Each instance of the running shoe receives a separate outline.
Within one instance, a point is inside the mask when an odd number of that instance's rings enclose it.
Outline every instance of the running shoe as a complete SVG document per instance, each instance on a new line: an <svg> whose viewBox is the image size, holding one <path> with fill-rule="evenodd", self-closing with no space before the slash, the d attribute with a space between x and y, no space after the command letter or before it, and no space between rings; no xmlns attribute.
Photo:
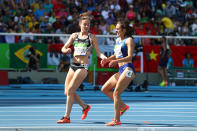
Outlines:
<svg viewBox="0 0 197 131"><path fill-rule="evenodd" d="M168 86L168 81L165 81L165 86Z"/></svg>
<svg viewBox="0 0 197 131"><path fill-rule="evenodd" d="M165 81L163 80L160 84L160 86L165 86Z"/></svg>
<svg viewBox="0 0 197 131"><path fill-rule="evenodd" d="M58 123L70 123L70 118L64 117L61 118L61 119L56 122Z"/></svg>
<svg viewBox="0 0 197 131"><path fill-rule="evenodd" d="M127 105L126 104L124 108L123 106L120 110L120 115L123 115L130 107Z"/></svg>
<svg viewBox="0 0 197 131"><path fill-rule="evenodd" d="M117 120L114 120L110 122L105 124L107 126L121 126L121 122L117 122Z"/></svg>
<svg viewBox="0 0 197 131"><path fill-rule="evenodd" d="M91 107L90 104L89 106L88 104L86 109L83 109L82 114L82 120L84 120L86 118L89 111Z"/></svg>

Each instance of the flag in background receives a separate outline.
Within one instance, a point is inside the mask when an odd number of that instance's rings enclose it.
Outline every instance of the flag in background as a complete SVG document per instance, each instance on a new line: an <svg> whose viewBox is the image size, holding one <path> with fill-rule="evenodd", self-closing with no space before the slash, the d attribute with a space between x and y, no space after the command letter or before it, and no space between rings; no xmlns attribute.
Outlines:
<svg viewBox="0 0 197 131"><path fill-rule="evenodd" d="M42 68L46 68L47 66L47 57L48 45L46 44L24 44L20 43L22 44L14 44L10 45L10 67L13 68L24 68L28 67L26 66L28 62L28 58L25 57L25 53L27 53L27 51L28 51L30 47L34 46L36 49L36 54L37 52L40 56L40 67Z"/></svg>
<svg viewBox="0 0 197 131"><path fill-rule="evenodd" d="M9 48L9 44L0 44L0 50L1 48L0 54L1 58L0 56L0 68L10 68L10 59L9 52L10 54Z"/></svg>
<svg viewBox="0 0 197 131"><path fill-rule="evenodd" d="M143 46L143 56L144 60L143 58L144 68L144 72L157 72L158 65L160 58L160 49L162 47L157 45L151 46L146 45L148 46Z"/></svg>
<svg viewBox="0 0 197 131"><path fill-rule="evenodd" d="M144 68L144 72L157 72L157 69L160 58L160 46L143 46ZM183 67L182 62L185 57L185 53L189 52L191 55L191 57L194 61L194 67L197 67L197 46L170 46L171 54L170 54L173 61L175 67Z"/></svg>
<svg viewBox="0 0 197 131"><path fill-rule="evenodd" d="M194 67L197 67L197 46L170 46L171 52L171 56L175 67L183 67L182 62L185 57L185 53L189 52L191 55L191 57L194 61Z"/></svg>
<svg viewBox="0 0 197 131"><path fill-rule="evenodd" d="M142 59L141 56L135 56L135 58L132 62L133 66L134 65L136 73L137 72L141 72L141 63L142 65L141 60Z"/></svg>

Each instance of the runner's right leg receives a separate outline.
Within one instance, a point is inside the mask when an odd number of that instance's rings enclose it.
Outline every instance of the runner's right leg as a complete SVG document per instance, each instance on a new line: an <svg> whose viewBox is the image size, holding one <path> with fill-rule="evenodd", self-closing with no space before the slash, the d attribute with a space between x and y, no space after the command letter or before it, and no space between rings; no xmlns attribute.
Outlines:
<svg viewBox="0 0 197 131"><path fill-rule="evenodd" d="M117 73L115 74L108 79L110 80L107 80L107 81L102 87L101 91L105 94L111 99L114 101L113 97L113 93L112 89L115 88L117 81L120 75L121 74ZM125 107L126 105L121 99L120 102L121 108Z"/></svg>

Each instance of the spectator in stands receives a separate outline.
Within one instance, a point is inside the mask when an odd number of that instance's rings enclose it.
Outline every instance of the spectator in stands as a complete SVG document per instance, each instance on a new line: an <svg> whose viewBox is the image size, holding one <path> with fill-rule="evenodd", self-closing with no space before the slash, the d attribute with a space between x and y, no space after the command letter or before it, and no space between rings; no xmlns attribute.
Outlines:
<svg viewBox="0 0 197 131"><path fill-rule="evenodd" d="M112 24L109 25L109 32L113 34L114 36L116 32L115 26L116 24L116 20L114 20Z"/></svg>
<svg viewBox="0 0 197 131"><path fill-rule="evenodd" d="M106 19L106 23L109 27L109 25L113 24L115 19L112 13L113 12L109 12L108 16L109 15L110 16Z"/></svg>
<svg viewBox="0 0 197 131"><path fill-rule="evenodd" d="M68 8L64 9L65 8L62 8L60 9L56 12L56 16L58 16L59 17L61 21L63 21L67 18L68 14L69 13L65 11L69 9Z"/></svg>
<svg viewBox="0 0 197 131"><path fill-rule="evenodd" d="M162 23L160 24L163 24L165 28L164 30L166 34L173 32L174 29L174 25L172 19L171 19L168 17L163 17L160 22Z"/></svg>
<svg viewBox="0 0 197 131"><path fill-rule="evenodd" d="M15 36L13 35L5 35L5 42L9 44L14 44L15 42ZM5 29L9 31L6 32L10 33L14 33L14 32L11 28L7 28Z"/></svg>
<svg viewBox="0 0 197 131"><path fill-rule="evenodd" d="M55 21L52 25L55 31L59 29L61 29L65 26L64 25L59 16L56 16L56 23Z"/></svg>
<svg viewBox="0 0 197 131"><path fill-rule="evenodd" d="M38 8L39 10L39 4L40 4L39 0L33 0L35 1L31 3L31 7L33 10L34 13ZM22 3L21 1L20 3Z"/></svg>
<svg viewBox="0 0 197 131"><path fill-rule="evenodd" d="M141 16L140 23L144 23L143 24L148 22L149 19L145 11L143 11Z"/></svg>
<svg viewBox="0 0 197 131"><path fill-rule="evenodd" d="M63 4L62 0L52 0L52 1L53 6L54 4L53 9L56 13L59 9L63 8L64 10L66 7L64 3Z"/></svg>
<svg viewBox="0 0 197 131"><path fill-rule="evenodd" d="M40 24L40 28L42 32L44 32L48 29L46 28L51 25L49 22L49 17L47 16L46 15Z"/></svg>
<svg viewBox="0 0 197 131"><path fill-rule="evenodd" d="M168 86L168 80L167 82L168 77L167 66L168 63L170 50L168 49L166 41L166 37L162 37L161 44L161 50L159 63L158 67L158 71L161 76L162 80L162 83L161 81L160 86Z"/></svg>
<svg viewBox="0 0 197 131"><path fill-rule="evenodd" d="M28 57L29 59L27 66L27 70L30 71L37 71L40 67L40 55L36 53L36 48L32 46L33 47L30 47L28 51L25 55L25 57Z"/></svg>
<svg viewBox="0 0 197 131"><path fill-rule="evenodd" d="M31 9L29 12L28 10L28 12L24 18L26 23L28 23L28 22L32 21L32 18L34 15Z"/></svg>
<svg viewBox="0 0 197 131"><path fill-rule="evenodd" d="M153 24L160 26L160 31L157 33L151 32L151 34L162 35L160 34L175 32L174 36L175 35L191 35L196 36L197 34L196 27L197 9L193 8L197 6L197 1L191 0L172 0L168 1L160 0L151 0L147 1L137 0L109 0L111 1L95 0L91 1L91 0L82 1L78 0L68 0L70 1L62 0L33 0L29 1L25 0L11 0L11 2L4 0L0 5L0 22L8 28L16 28L12 25L23 25L23 30L21 27L20 29L23 33L27 27L32 29L32 32L37 33L42 33L47 32L48 28L45 28L46 31L40 30L39 26L41 25L42 17L40 21L40 17L50 16L49 21L52 25L56 20L56 16L60 17L60 21L65 25L71 26L77 15L78 17L78 13L84 12L88 10L93 10L93 21L97 20L100 21L101 13L105 19L106 22L109 26L112 22L112 19L106 19L112 15L113 21L117 21L119 17L124 17L128 19L132 15L128 16L129 5L133 5L133 10L136 14L135 17L135 21L130 21L133 25L137 25L136 20L143 22L154 18ZM191 45L191 41L185 40L186 45ZM52 27L53 33L57 30L55 26ZM136 30L138 35L141 35L145 32L140 32ZM104 9L105 7L109 8L106 12ZM146 32L151 28L145 28ZM177 25L177 21L181 24L181 25ZM8 29L3 32L9 32ZM156 23L158 20L161 24ZM184 23L186 25L181 26ZM60 31L64 33L64 30ZM147 23L142 23L143 25Z"/></svg>
<svg viewBox="0 0 197 131"><path fill-rule="evenodd" d="M103 19L102 18L99 25L99 29L102 33L100 34L107 34L108 32L108 25L107 25L105 20Z"/></svg>
<svg viewBox="0 0 197 131"><path fill-rule="evenodd" d="M95 10L92 11L93 21L93 22L98 21L101 15L99 9L99 5L97 4L96 3Z"/></svg>
<svg viewBox="0 0 197 131"><path fill-rule="evenodd" d="M105 5L104 10L101 11L101 14L105 20L107 20L109 16L110 15L108 15L110 11L108 6Z"/></svg>
<svg viewBox="0 0 197 131"><path fill-rule="evenodd" d="M43 6L43 7L45 11L45 12L50 13L51 12L53 8L53 4L49 2L51 1L49 0L45 0Z"/></svg>
<svg viewBox="0 0 197 131"><path fill-rule="evenodd" d="M121 8L117 0L112 0L112 3L110 3L110 10L115 13L116 13L121 10Z"/></svg>
<svg viewBox="0 0 197 131"><path fill-rule="evenodd" d="M194 39L193 41L192 39L191 46L197 46L197 39Z"/></svg>
<svg viewBox="0 0 197 131"><path fill-rule="evenodd" d="M96 35L99 34L100 29L99 31L99 25L98 21L95 21L91 27L90 26L90 31L91 33Z"/></svg>
<svg viewBox="0 0 197 131"><path fill-rule="evenodd" d="M176 45L177 46L185 46L184 40L180 40Z"/></svg>
<svg viewBox="0 0 197 131"><path fill-rule="evenodd" d="M88 0L88 5L87 3L88 7L87 5L87 11L94 11L95 9L95 8L94 4L92 0Z"/></svg>
<svg viewBox="0 0 197 131"><path fill-rule="evenodd" d="M66 54L72 53L72 50L70 46L74 45L74 54L65 82L65 94L67 97L66 112L63 118L57 121L57 123L70 123L70 115L71 111L74 101L75 101L81 106L83 110L82 119L83 120L86 118L87 114L91 107L88 104L84 103L76 93L77 88L81 85L83 81L86 77L88 72L88 56L89 56L91 52L91 48L94 47L95 51L96 51L99 58L104 59L107 57L99 51L98 44L98 43L95 35L89 33L90 23L90 16L91 12L85 12L79 16L79 20L80 32L73 33L69 38L69 39L62 48L61 51Z"/></svg>
<svg viewBox="0 0 197 131"><path fill-rule="evenodd" d="M126 12L128 9L128 4L126 0L118 0L118 3L123 11ZM121 17L120 16L120 18L121 18Z"/></svg>
<svg viewBox="0 0 197 131"><path fill-rule="evenodd" d="M32 34L31 29L27 28L25 28L25 33L29 35L28 36L26 35L21 36L21 41L25 43L32 43L34 39L34 36L30 35ZM34 50L32 49L31 49L32 51Z"/></svg>
<svg viewBox="0 0 197 131"><path fill-rule="evenodd" d="M166 8L164 9L165 13L166 16L170 18L171 18L176 15L176 7L175 9L174 5L172 5L168 0Z"/></svg>
<svg viewBox="0 0 197 131"><path fill-rule="evenodd" d="M129 109L129 106L124 103L121 99L120 96L125 89L126 89L130 82L135 76L135 71L134 67L132 63L132 59L134 50L134 45L133 38L130 36L134 34L133 33L132 29L129 25L129 22L123 21L119 21L116 25L116 32L118 37L116 40L116 44L114 50L115 54L111 56L106 59L101 60L101 65L103 66L108 63L109 67L113 67L117 65L118 63L119 68L119 72L116 73L108 79L108 80L103 86L101 90L105 94L111 99L114 101L114 105L115 117L113 121L106 124L108 126L112 126L121 125L120 119L120 115L123 115L124 112ZM114 91L111 89L115 88Z"/></svg>
<svg viewBox="0 0 197 131"><path fill-rule="evenodd" d="M197 36L197 19L195 19L194 23L191 25L192 33L194 36Z"/></svg>
<svg viewBox="0 0 197 131"><path fill-rule="evenodd" d="M191 55L188 51L186 54L185 52L185 57L182 62L183 66L184 67L189 68L193 68L194 64L194 61L191 57Z"/></svg>
<svg viewBox="0 0 197 131"><path fill-rule="evenodd" d="M39 21L37 21L36 16L33 15L31 19L32 20L28 22L27 25L29 29L36 29L34 28L39 27Z"/></svg>
<svg viewBox="0 0 197 131"><path fill-rule="evenodd" d="M137 24L138 28L137 26L136 31L137 35L147 35L147 31L144 27L144 24L140 23L138 26Z"/></svg>
<svg viewBox="0 0 197 131"><path fill-rule="evenodd" d="M44 17L45 13L45 10L43 8L43 4L40 4L38 9L35 10L34 14L38 20L42 17Z"/></svg>
<svg viewBox="0 0 197 131"><path fill-rule="evenodd" d="M169 69L174 67L174 63L172 58L173 57L169 56L168 64L167 65L167 69Z"/></svg>
<svg viewBox="0 0 197 131"><path fill-rule="evenodd" d="M189 22L187 21L185 21L180 31L181 31L181 35L185 36L189 36L190 35L189 26Z"/></svg>
<svg viewBox="0 0 197 131"><path fill-rule="evenodd" d="M130 21L134 21L135 17L136 17L136 13L135 13L133 5L129 5L129 9L126 14L126 19Z"/></svg>
<svg viewBox="0 0 197 131"><path fill-rule="evenodd" d="M52 25L55 21L56 23L56 16L55 12L51 12L49 16L49 23Z"/></svg>
<svg viewBox="0 0 197 131"><path fill-rule="evenodd" d="M1 33L5 32L5 28L3 23L1 23L1 19L2 17L0 15L0 33ZM5 36L4 35L0 35L0 43L4 43L5 41Z"/></svg>
<svg viewBox="0 0 197 131"><path fill-rule="evenodd" d="M68 26L69 32L67 33L71 34L74 30L74 32L78 32L80 30L78 25L78 21L76 20L74 20L71 25L70 23Z"/></svg>

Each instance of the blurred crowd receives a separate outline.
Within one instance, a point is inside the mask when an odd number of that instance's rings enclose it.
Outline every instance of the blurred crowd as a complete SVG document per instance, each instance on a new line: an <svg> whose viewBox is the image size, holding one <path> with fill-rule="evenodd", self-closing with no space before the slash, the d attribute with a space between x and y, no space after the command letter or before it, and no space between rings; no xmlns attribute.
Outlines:
<svg viewBox="0 0 197 131"><path fill-rule="evenodd" d="M182 36L197 36L197 0L0 0L0 32L13 33L40 33L63 34L70 34L79 30L78 25L78 18L79 14L88 11L92 11L92 21L90 29L90 32L94 34L107 35L111 35L115 34L115 24L118 19L126 19L134 29L134 35L159 35ZM0 36L0 43L19 43L24 42L47 43L61 43L65 42L59 37L46 37L20 36L14 36L7 35L3 36ZM189 40L184 40L176 41L176 45L197 45L197 40ZM159 39L151 39L147 38L143 40L143 44L152 45L159 43ZM173 40L169 40L169 44L173 45L175 42Z"/></svg>

